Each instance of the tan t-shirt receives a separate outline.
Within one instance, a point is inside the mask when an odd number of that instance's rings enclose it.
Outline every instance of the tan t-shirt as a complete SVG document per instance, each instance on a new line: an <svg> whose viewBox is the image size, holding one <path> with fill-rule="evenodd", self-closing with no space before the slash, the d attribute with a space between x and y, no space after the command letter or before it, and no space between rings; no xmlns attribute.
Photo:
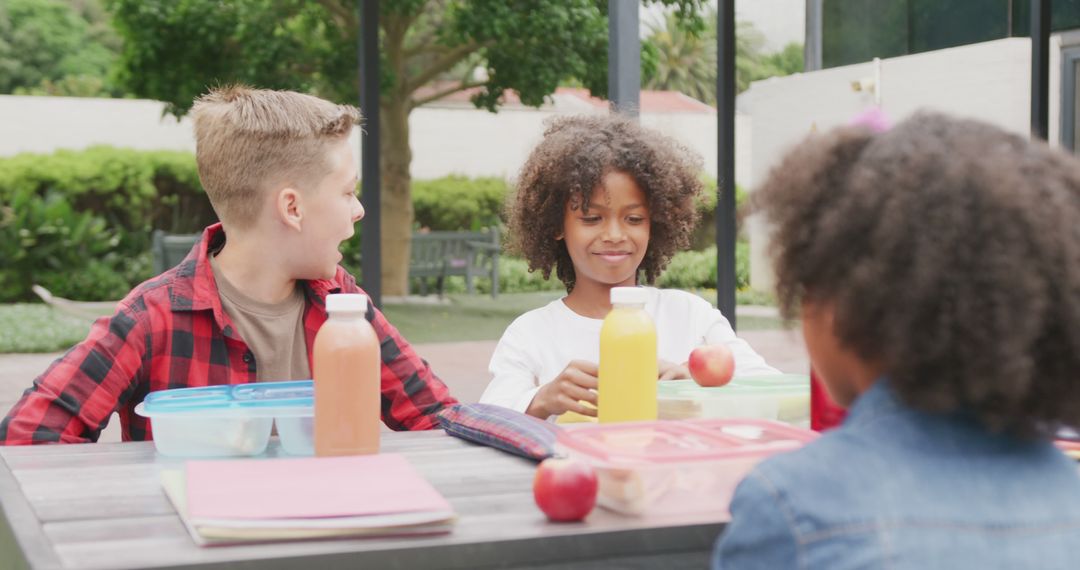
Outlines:
<svg viewBox="0 0 1080 570"><path fill-rule="evenodd" d="M239 335L249 347L255 358L257 381L277 381L311 379L303 322L305 297L299 283L291 296L281 303L269 304L257 301L244 294L223 276L215 257L209 258L223 308L233 322Z"/></svg>

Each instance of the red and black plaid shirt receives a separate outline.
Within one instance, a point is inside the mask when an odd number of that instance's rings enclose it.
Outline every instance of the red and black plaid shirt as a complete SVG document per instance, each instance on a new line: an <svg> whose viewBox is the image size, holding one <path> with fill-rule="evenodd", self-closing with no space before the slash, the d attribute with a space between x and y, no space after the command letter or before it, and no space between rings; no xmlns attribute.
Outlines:
<svg viewBox="0 0 1080 570"><path fill-rule="evenodd" d="M219 223L206 229L201 241L178 266L138 286L119 304L115 315L96 320L87 338L53 363L23 395L0 425L0 442L7 445L55 442L95 442L114 411L119 413L123 441L153 439L148 420L132 412L149 392L175 388L256 382L256 364L254 356L223 310L207 253L219 250L226 239ZM378 310L370 306L368 317L381 342L382 421L393 430L437 428L435 414L445 406L456 403L445 386ZM307 300L303 316L309 363L315 334L327 317L324 298L331 293L363 293L353 278L340 266L333 280L302 281Z"/></svg>

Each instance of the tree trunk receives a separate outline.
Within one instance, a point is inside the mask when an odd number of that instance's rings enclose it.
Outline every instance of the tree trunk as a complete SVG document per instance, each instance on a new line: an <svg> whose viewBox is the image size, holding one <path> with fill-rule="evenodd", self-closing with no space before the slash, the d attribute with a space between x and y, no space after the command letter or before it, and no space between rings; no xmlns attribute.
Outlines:
<svg viewBox="0 0 1080 570"><path fill-rule="evenodd" d="M410 166L412 157L409 136L408 120L410 109L404 98L388 102L385 97L381 104L381 147L380 166L382 186L381 191L381 217L382 291L384 296L400 296L408 294L408 272L411 235L414 213L411 197L411 183Z"/></svg>

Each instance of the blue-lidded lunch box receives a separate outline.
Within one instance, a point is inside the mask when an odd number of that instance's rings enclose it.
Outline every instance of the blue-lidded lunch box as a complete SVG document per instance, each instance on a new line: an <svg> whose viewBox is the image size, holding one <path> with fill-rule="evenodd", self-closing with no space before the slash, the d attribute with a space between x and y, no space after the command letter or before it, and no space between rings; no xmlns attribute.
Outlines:
<svg viewBox="0 0 1080 570"><path fill-rule="evenodd" d="M313 452L313 413L314 388L311 380L269 382L174 389L152 392L134 409L137 414L149 418L156 447L160 454L181 457L219 457L256 455L265 452L275 421L283 449L290 454L310 456Z"/></svg>

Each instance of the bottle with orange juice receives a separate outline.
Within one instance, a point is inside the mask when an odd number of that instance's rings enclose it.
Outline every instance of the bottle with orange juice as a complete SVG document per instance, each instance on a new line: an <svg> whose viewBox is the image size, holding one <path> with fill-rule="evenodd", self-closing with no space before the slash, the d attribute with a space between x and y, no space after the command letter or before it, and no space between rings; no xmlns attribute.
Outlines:
<svg viewBox="0 0 1080 570"><path fill-rule="evenodd" d="M598 418L600 423L653 420L657 419L657 380L658 374L656 329L652 319L644 309L648 293L646 289L635 287L616 287L611 289L612 309L605 318L601 327L598 393Z"/></svg>
<svg viewBox="0 0 1080 570"><path fill-rule="evenodd" d="M367 296L362 294L331 294L326 297L327 318L316 335L313 350L314 404L314 446L316 456L331 456L372 454L379 452L381 380L380 344L376 334L366 318L368 307Z"/></svg>

